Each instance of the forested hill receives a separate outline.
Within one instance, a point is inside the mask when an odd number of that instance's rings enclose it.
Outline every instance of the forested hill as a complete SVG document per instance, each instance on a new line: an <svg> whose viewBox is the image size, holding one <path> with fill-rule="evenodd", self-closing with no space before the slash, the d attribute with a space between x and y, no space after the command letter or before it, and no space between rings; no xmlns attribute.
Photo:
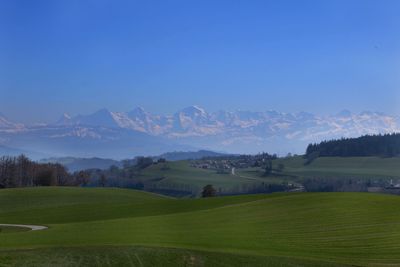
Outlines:
<svg viewBox="0 0 400 267"><path fill-rule="evenodd" d="M344 138L339 140L325 141L318 144L310 144L307 148L306 155L309 157L328 157L332 156L349 157L371 156L386 157L393 157L400 156L400 132L395 134L377 135L368 135L357 138Z"/></svg>

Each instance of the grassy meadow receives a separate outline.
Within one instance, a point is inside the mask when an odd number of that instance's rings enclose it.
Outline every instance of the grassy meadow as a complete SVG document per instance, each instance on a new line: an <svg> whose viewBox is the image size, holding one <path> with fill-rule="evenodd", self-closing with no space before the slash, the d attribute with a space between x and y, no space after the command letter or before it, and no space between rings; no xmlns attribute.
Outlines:
<svg viewBox="0 0 400 267"><path fill-rule="evenodd" d="M176 199L133 190L78 188L26 188L0 190L0 223L47 225L49 229L41 231L15 232L0 232L0 266L231 266L395 266L400 264L400 201L398 196L363 193L280 193L265 195L249 195L200 199Z"/></svg>
<svg viewBox="0 0 400 267"><path fill-rule="evenodd" d="M400 158L358 157L350 157L346 158L338 157L324 157L318 158L310 164L305 164L306 160L301 156L297 156L286 158L280 158L272 162L274 171L268 176L264 175L265 171L262 167L236 168L234 176L229 170L225 173L219 173L215 170L211 169L204 169L191 167L191 161L182 161L170 162L163 164L152 165L142 171L141 178L143 181L152 183L161 188L172 188L176 187L180 190L184 190L187 188L193 192L198 192L193 195L199 195L203 186L211 184L218 190L222 190L222 192L241 192L243 188L249 188L263 184L293 184L299 186L308 178L327 179L347 179L371 181L386 181L387 185L391 179L396 183L400 181ZM278 172L278 165L284 165L283 171Z"/></svg>
<svg viewBox="0 0 400 267"><path fill-rule="evenodd" d="M334 177L338 178L342 177L347 178L351 177L371 179L375 178L390 179L400 179L400 157L387 158L371 157L320 157L315 160L309 165L304 165L306 160L300 156L295 157L278 159L273 162L275 169L281 162L285 167L282 174L299 177L325 177L329 178Z"/></svg>
<svg viewBox="0 0 400 267"><path fill-rule="evenodd" d="M188 193L184 193L179 197L187 197L200 196L203 187L208 184L212 184L216 190L226 192L237 192L244 187L249 187L267 181L271 181L276 179L270 179L263 177L257 172L248 176L247 174L244 176L240 174L232 175L229 170L225 173L219 173L215 170L211 169L204 169L192 167L190 161L185 160L183 161L178 161L161 164L152 165L142 170L140 178L145 184L149 183L159 189L176 189L182 191L187 191ZM154 191L162 194L165 192L156 190Z"/></svg>
<svg viewBox="0 0 400 267"><path fill-rule="evenodd" d="M231 175L230 173L219 174L215 170L195 168L190 166L190 161L183 160L185 161L176 161L163 164L152 165L143 171L141 178L148 181L152 180L157 181L160 185L167 184L179 184L188 185L200 188L207 184L212 184L216 187L230 188L236 186L244 184L249 184L254 182L253 180L238 176Z"/></svg>

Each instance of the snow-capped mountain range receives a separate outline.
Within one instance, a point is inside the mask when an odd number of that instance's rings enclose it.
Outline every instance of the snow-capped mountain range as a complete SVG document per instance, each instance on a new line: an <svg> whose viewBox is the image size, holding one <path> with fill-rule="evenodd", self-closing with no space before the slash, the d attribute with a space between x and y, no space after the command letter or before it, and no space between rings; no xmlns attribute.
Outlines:
<svg viewBox="0 0 400 267"><path fill-rule="evenodd" d="M113 112L103 109L88 115L80 115L72 117L65 113L57 122L32 126L11 122L4 116L0 114L0 153L6 153L2 147L12 148L19 152L23 151L32 157L51 156L95 156L115 158L125 158L137 155L153 155L169 151L205 149L235 153L255 153L263 151L281 154L290 153L303 153L307 144L327 139L346 137L354 137L367 134L400 132L400 118L377 112L363 112L359 114L354 114L348 111L343 111L335 115L327 116L320 116L306 112L292 113L282 113L275 111L256 112L252 111L227 111L209 112L197 106L190 106L179 111L172 115L156 115L148 112L141 108L137 108L129 112Z"/></svg>

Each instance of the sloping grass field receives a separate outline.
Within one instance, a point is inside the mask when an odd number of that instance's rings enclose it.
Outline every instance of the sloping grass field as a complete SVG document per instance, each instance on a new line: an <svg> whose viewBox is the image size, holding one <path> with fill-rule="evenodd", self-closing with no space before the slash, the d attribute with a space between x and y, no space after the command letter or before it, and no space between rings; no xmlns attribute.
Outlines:
<svg viewBox="0 0 400 267"><path fill-rule="evenodd" d="M220 174L214 170L191 167L189 161L176 161L174 162L169 162L165 164L159 164L150 166L143 171L141 178L147 180L147 181L156 180L160 185L167 184L188 185L200 188L208 184L212 184L216 187L230 188L236 186L244 184L250 184L254 182L254 180L232 175L230 173Z"/></svg>
<svg viewBox="0 0 400 267"><path fill-rule="evenodd" d="M151 181L160 186L170 187L172 185L188 186L196 189L200 192L202 187L208 184L212 184L216 189L220 188L228 190L238 188L245 186L258 185L262 183L271 184L277 184L288 183L301 184L304 178L333 178L337 179L344 178L379 180L384 180L397 182L400 178L400 158L356 157L350 157L346 158L338 157L324 157L318 158L310 164L305 165L306 160L301 156L286 158L281 158L273 161L273 168L276 170L279 164L283 164L284 168L280 173L275 171L272 175L264 176L265 170L259 167L255 167L242 169L237 168L234 175L229 173L223 174L219 174L214 170L206 169L202 169L191 167L189 161L179 161L167 163L168 168L164 168L164 164L153 165L143 170L141 178L145 181Z"/></svg>
<svg viewBox="0 0 400 267"><path fill-rule="evenodd" d="M302 156L296 156L298 157L284 158L273 161L275 169L281 162L285 167L282 174L292 175L301 177L338 178L342 177L347 178L362 178L371 179L375 178L388 179L400 179L400 157L387 158L371 157L322 157L315 159L310 165L303 165L306 161Z"/></svg>
<svg viewBox="0 0 400 267"><path fill-rule="evenodd" d="M48 230L19 232L13 231L0 232L0 266L348 266L400 266L400 200L398 196L363 193L285 193L200 199L175 199L132 190L76 188L30 188L0 190L0 223L33 224L50 226Z"/></svg>
<svg viewBox="0 0 400 267"><path fill-rule="evenodd" d="M272 184L281 184L284 182L291 182L296 180L290 177L274 176L264 176L265 169L257 168L235 169L235 175L231 174L230 170L226 170L226 173L219 173L215 170L211 169L204 169L191 167L191 161L175 161L162 164L153 165L143 170L140 178L146 182L151 182L162 188L174 188L175 185L180 189L184 189L186 186L195 192L199 195L203 187L208 184L212 184L218 191L220 189L226 193L227 191L240 192L242 187L250 187L253 185L259 185L263 183ZM164 167L168 165L168 169Z"/></svg>

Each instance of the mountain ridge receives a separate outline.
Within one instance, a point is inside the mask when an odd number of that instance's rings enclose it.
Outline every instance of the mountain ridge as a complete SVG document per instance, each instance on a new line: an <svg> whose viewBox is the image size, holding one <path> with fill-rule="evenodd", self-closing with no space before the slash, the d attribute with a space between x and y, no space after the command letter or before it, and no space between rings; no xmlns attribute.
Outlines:
<svg viewBox="0 0 400 267"><path fill-rule="evenodd" d="M391 133L400 132L400 117L377 112L366 111L356 114L346 110L341 111L335 115L328 115L322 116L307 112L285 113L271 110L265 111L224 111L209 112L198 106L190 106L168 115L159 115L153 114L139 107L127 112L114 112L107 109L102 109L87 115L70 116L65 114L57 121L45 124L31 126L11 122L0 115L0 145L22 150L45 152L52 156L68 156L122 158L141 154L145 155L160 154L170 151L198 150L202 149L232 153L256 153L264 151L280 154L290 153L304 153L306 146L311 143L329 139L345 137L355 137L368 134Z"/></svg>

